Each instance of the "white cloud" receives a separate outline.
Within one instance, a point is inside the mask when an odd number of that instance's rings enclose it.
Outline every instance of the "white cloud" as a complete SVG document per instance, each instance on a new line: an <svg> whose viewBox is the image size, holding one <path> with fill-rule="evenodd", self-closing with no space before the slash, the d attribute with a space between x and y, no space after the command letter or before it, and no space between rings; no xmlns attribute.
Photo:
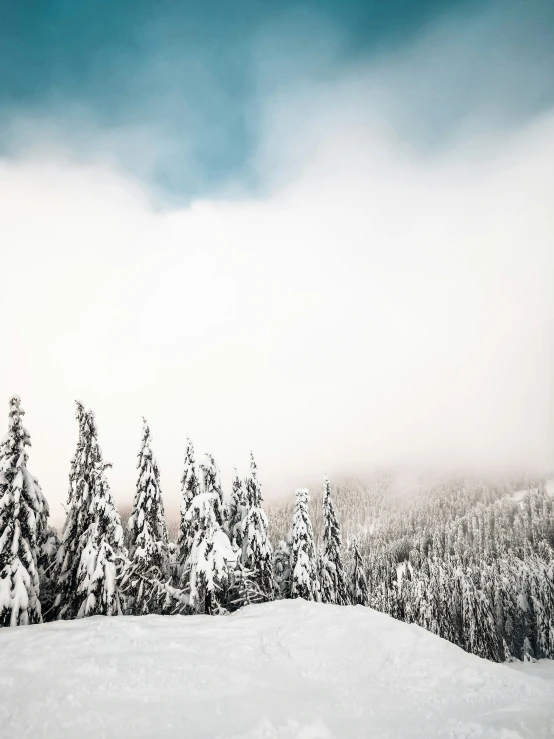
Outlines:
<svg viewBox="0 0 554 739"><path fill-rule="evenodd" d="M21 395L33 441L31 464L59 518L76 432L72 401L78 397L95 410L105 457L115 463L110 479L120 502L132 496L142 414L150 420L168 508L176 508L186 433L192 436L198 452L213 451L228 484L233 464L245 467L249 450L254 449L268 496L324 475L361 471L380 464L545 466L553 463L552 395L554 228L551 205L554 195L554 116L494 134L476 118L443 153L423 156L410 149L353 93L361 82L359 69L353 77L268 107L258 165L266 183L266 197L194 202L189 208L160 211L150 207L146 189L106 163L81 162L60 153L18 157L0 164L0 217L2 341L0 384L6 400L14 391Z"/></svg>

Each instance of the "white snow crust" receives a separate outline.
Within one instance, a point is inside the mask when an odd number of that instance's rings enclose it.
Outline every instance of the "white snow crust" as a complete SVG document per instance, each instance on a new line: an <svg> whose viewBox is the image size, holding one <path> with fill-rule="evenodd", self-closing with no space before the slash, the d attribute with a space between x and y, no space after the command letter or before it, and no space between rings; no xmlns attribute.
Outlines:
<svg viewBox="0 0 554 739"><path fill-rule="evenodd" d="M513 739L546 739L554 736L554 661L512 665L489 663L421 629L363 607L343 607L289 600L246 607L231 616L185 616L101 617L0 630L0 736L63 739L146 739L294 739L429 739L433 737Z"/></svg>

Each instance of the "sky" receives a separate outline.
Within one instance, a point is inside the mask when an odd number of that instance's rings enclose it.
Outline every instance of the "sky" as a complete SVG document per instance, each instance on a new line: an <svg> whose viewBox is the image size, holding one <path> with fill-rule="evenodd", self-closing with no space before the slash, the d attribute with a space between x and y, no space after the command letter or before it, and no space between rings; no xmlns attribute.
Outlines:
<svg viewBox="0 0 554 739"><path fill-rule="evenodd" d="M55 523L62 521L70 461L76 443L75 398L94 410L116 500L123 506L133 498L142 415L150 422L167 509L176 511L187 434L191 435L198 457L213 453L228 491L234 467L246 475L250 449L255 453L266 498L292 495L295 487L387 466L399 467L548 470L554 468L554 47L554 5L544 1L314 2L86 2L12 3L0 0L0 308L3 316L0 382L6 404L13 393L20 394L33 444L29 464L51 504Z"/></svg>

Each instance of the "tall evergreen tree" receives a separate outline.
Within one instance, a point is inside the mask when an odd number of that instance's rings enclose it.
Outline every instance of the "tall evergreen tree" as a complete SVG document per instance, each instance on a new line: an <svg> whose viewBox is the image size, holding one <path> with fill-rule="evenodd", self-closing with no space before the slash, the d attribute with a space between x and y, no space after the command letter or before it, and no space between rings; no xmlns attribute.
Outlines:
<svg viewBox="0 0 554 739"><path fill-rule="evenodd" d="M319 562L319 566L321 590L321 598L323 602L334 604L345 605L349 602L344 573L341 552L341 543L340 526L336 515L331 493L330 481L325 477L324 486L323 511L323 550Z"/></svg>
<svg viewBox="0 0 554 739"><path fill-rule="evenodd" d="M273 598L274 585L273 578L273 552L268 536L268 524L267 517L261 506L262 502L261 487L257 475L257 465L251 452L251 459L250 474L246 481L246 497L247 507L246 514L241 524L242 564L250 574L252 580L256 587L260 599L269 600Z"/></svg>
<svg viewBox="0 0 554 739"><path fill-rule="evenodd" d="M530 570L531 586L530 591L533 604L533 611L535 618L537 657L554 659L554 568L551 563L541 560L536 554L528 553L526 557L526 563Z"/></svg>
<svg viewBox="0 0 554 739"><path fill-rule="evenodd" d="M429 561L429 576L425 578L425 585L419 595L423 599L425 607L419 611L423 614L423 622L419 624L433 633L457 644L458 637L452 605L452 592L456 582L454 574L450 569L447 575L438 558L433 557Z"/></svg>
<svg viewBox="0 0 554 739"><path fill-rule="evenodd" d="M60 587L57 602L58 618L78 618L91 615L114 615L121 612L121 604L116 580L118 560L127 557L123 542L123 532L119 515L113 501L105 472L110 465L104 462L97 438L97 429L93 411L85 412L82 404L77 402L77 419L79 423L79 439L76 454L72 462L68 513L57 558Z"/></svg>
<svg viewBox="0 0 554 739"><path fill-rule="evenodd" d="M168 537L161 494L159 469L151 448L151 433L145 418L143 420L142 442L138 455L137 465L139 473L134 501L128 525L130 535L129 542L129 553L136 566L136 571L145 574L150 573L150 577L166 580L169 576L168 563ZM149 604L141 596L143 591L141 578L136 578L137 587L135 593L131 592L128 596L131 601L128 605L135 614L148 613Z"/></svg>
<svg viewBox="0 0 554 739"><path fill-rule="evenodd" d="M462 629L463 647L469 652L493 661L501 661L501 648L495 622L490 603L484 592L476 588L472 578L472 573L470 569L467 573L461 572L462 618Z"/></svg>
<svg viewBox="0 0 554 739"><path fill-rule="evenodd" d="M224 611L230 576L236 564L237 551L232 546L218 519L216 508L219 499L217 493L204 492L197 495L186 513L186 517L195 533L190 553L186 563L184 577L189 589L191 607L199 613L214 614Z"/></svg>
<svg viewBox="0 0 554 739"><path fill-rule="evenodd" d="M364 571L364 567L357 540L354 540L353 547L353 568L351 582L351 602L355 605L362 605L367 606L369 601L369 597L367 581Z"/></svg>
<svg viewBox="0 0 554 739"><path fill-rule="evenodd" d="M296 502L293 514L293 519L291 533L291 590L290 597L295 598L303 598L307 600L319 600L319 584L317 579L316 558L313 530L309 512L309 496L308 489L296 489Z"/></svg>
<svg viewBox="0 0 554 739"><path fill-rule="evenodd" d="M78 425L78 438L76 450L71 462L69 478L68 507L66 519L62 532L61 541L56 555L58 590L55 603L58 618L74 618L76 614L77 569L81 553L82 541L88 521L87 510L93 468L92 445L92 435L87 432L87 414L81 401L76 400L76 418Z"/></svg>
<svg viewBox="0 0 554 739"><path fill-rule="evenodd" d="M20 398L14 394L9 402L9 429L0 446L0 626L13 626L38 623L42 620L41 611L39 574L37 565L40 553L39 544L44 532L48 508L37 481L27 470L28 455L26 450L31 444L29 434L23 425L22 418L24 412L20 405Z"/></svg>
<svg viewBox="0 0 554 739"><path fill-rule="evenodd" d="M177 548L178 575L180 577L191 550L195 531L193 529L194 521L187 517L186 515L194 499L200 491L200 483L197 475L194 451L194 448L191 440L187 437L187 445L185 456L184 472L181 481L182 496L180 510L180 525Z"/></svg>

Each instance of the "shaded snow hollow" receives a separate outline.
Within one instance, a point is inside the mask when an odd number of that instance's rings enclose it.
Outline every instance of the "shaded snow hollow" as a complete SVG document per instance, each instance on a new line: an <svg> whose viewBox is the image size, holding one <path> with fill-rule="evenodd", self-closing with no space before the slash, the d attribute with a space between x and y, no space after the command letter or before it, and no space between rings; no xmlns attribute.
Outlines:
<svg viewBox="0 0 554 739"><path fill-rule="evenodd" d="M0 737L64 738L131 738L312 739L479 737L540 739L554 736L554 662L512 666L489 663L413 625L403 623L367 608L326 606L298 600L250 606L229 617L190 616L96 617L82 620L0 630Z"/></svg>

